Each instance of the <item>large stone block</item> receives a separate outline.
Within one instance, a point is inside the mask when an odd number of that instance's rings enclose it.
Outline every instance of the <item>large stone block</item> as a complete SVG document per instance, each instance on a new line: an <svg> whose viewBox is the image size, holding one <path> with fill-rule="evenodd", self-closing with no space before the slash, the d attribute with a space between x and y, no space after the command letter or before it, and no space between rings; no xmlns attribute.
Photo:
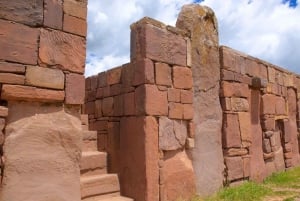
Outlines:
<svg viewBox="0 0 300 201"><path fill-rule="evenodd" d="M14 63L0 62L0 72L11 73L20 74L24 74L25 72L25 66L21 64Z"/></svg>
<svg viewBox="0 0 300 201"><path fill-rule="evenodd" d="M241 147L241 137L240 132L238 115L236 114L224 114L223 129L223 146L227 148L236 147Z"/></svg>
<svg viewBox="0 0 300 201"><path fill-rule="evenodd" d="M10 85L6 84L2 86L2 89L1 98L5 100L13 100L28 101L49 102L63 102L65 95L64 91L60 91L44 89L40 89L35 87L24 86L16 85Z"/></svg>
<svg viewBox="0 0 300 201"><path fill-rule="evenodd" d="M160 85L171 86L172 84L172 73L171 75L172 70L170 66L168 64L162 63L157 62L156 64L155 62L155 74L156 84Z"/></svg>
<svg viewBox="0 0 300 201"><path fill-rule="evenodd" d="M34 65L37 64L37 56L38 46L39 30L22 25L23 24L14 23L0 19L0 41L1 45L0 54L0 59L2 60ZM4 8L1 5L0 8Z"/></svg>
<svg viewBox="0 0 300 201"><path fill-rule="evenodd" d="M154 84L155 80L154 70L154 66L153 62L149 59L141 59L143 60L134 61L135 71L134 70L133 85L135 86L143 84Z"/></svg>
<svg viewBox="0 0 300 201"><path fill-rule="evenodd" d="M75 35L69 34L54 30L50 30L42 29L41 32L40 40L39 57L42 63L45 63L49 65L55 65L60 69L78 73L84 73L86 51L85 44L85 39Z"/></svg>
<svg viewBox="0 0 300 201"><path fill-rule="evenodd" d="M168 101L171 102L181 102L181 91L180 89L170 88L168 90Z"/></svg>
<svg viewBox="0 0 300 201"><path fill-rule="evenodd" d="M85 37L87 33L87 23L85 19L82 19L68 15L65 14L64 17L63 26L63 30L67 32L75 34L81 36Z"/></svg>
<svg viewBox="0 0 300 201"><path fill-rule="evenodd" d="M27 66L26 73L26 85L36 86L41 87L55 89L64 89L64 84L65 80L64 78L64 74L61 70L35 66ZM76 85L78 86L78 82L76 83L75 81Z"/></svg>
<svg viewBox="0 0 300 201"><path fill-rule="evenodd" d="M186 41L183 36L178 35L169 31L161 26L156 26L151 24L154 20L147 18L145 18L132 25L131 30L131 57L133 61L140 58L148 58L156 61L163 62L170 64L185 66L187 65L187 46Z"/></svg>
<svg viewBox="0 0 300 201"><path fill-rule="evenodd" d="M85 79L83 75L72 73L66 75L66 90L65 88L66 96L65 103L68 104L82 104L84 103L85 91Z"/></svg>
<svg viewBox="0 0 300 201"><path fill-rule="evenodd" d="M135 96L134 92L129 93L125 94L124 95L124 115L135 115Z"/></svg>
<svg viewBox="0 0 300 201"><path fill-rule="evenodd" d="M179 103L175 103L171 102L170 104L169 102L169 117L175 119L182 119L183 117L184 110L183 105L184 104Z"/></svg>
<svg viewBox="0 0 300 201"><path fill-rule="evenodd" d="M275 114L276 97L276 96L270 94L266 94L262 96L262 107L261 109L263 114Z"/></svg>
<svg viewBox="0 0 300 201"><path fill-rule="evenodd" d="M13 84L15 84L24 85L25 81L25 76L21 75L19 75L11 73L0 73L0 83Z"/></svg>
<svg viewBox="0 0 300 201"><path fill-rule="evenodd" d="M148 85L142 85L137 88L135 92L135 96L136 110L137 114L158 115L162 115L167 116L168 114L168 106L167 91L159 91L159 89L154 85L150 85L146 84Z"/></svg>
<svg viewBox="0 0 300 201"><path fill-rule="evenodd" d="M184 147L187 136L187 126L185 122L181 121L173 120L169 119L166 117L160 117L159 120L159 147L160 149L165 151L176 150L181 148Z"/></svg>
<svg viewBox="0 0 300 201"><path fill-rule="evenodd" d="M115 68L110 70L106 72L106 81L108 85L111 85L118 84L122 81L121 80L122 67L117 67L119 68Z"/></svg>
<svg viewBox="0 0 300 201"><path fill-rule="evenodd" d="M244 170L243 166L243 162L242 157L225 157L225 163L227 167L227 180L231 181L243 178L244 174L243 170Z"/></svg>
<svg viewBox="0 0 300 201"><path fill-rule="evenodd" d="M191 89L193 86L193 82L192 73L191 69L187 67L175 66L173 68L173 83L175 88L182 89Z"/></svg>
<svg viewBox="0 0 300 201"><path fill-rule="evenodd" d="M62 0L45 0L44 3L44 25L55 29L62 29L63 19L63 4Z"/></svg>
<svg viewBox="0 0 300 201"><path fill-rule="evenodd" d="M250 114L245 112L240 112L239 114L238 112L239 126L240 126L241 138L243 147L247 147L251 145L252 140L251 139L251 133L252 135L251 129L251 125Z"/></svg>
<svg viewBox="0 0 300 201"><path fill-rule="evenodd" d="M247 84L241 83L236 83L224 81L222 81L221 84L221 96L226 97L245 97L245 98L249 97L249 88Z"/></svg>
<svg viewBox="0 0 300 201"><path fill-rule="evenodd" d="M27 201L38 200L46 200L67 201L72 200L77 201L81 201L79 174L79 165L81 149L81 124L79 119L67 113L57 106L29 106L33 103L23 103L21 106L15 109L15 105L8 105L11 111L9 119L14 121L8 122L6 129L6 137L4 149L5 165L6 170L4 174L1 192L0 200L10 200L14 201L21 200ZM23 114L20 116L20 108ZM19 189L17 194L15 189Z"/></svg>
<svg viewBox="0 0 300 201"><path fill-rule="evenodd" d="M276 97L275 110L276 115L286 115L286 113L287 115L286 106L287 108L285 100L283 97Z"/></svg>
<svg viewBox="0 0 300 201"><path fill-rule="evenodd" d="M64 5L63 9L66 14L77 17L82 19L86 19L87 15L87 0L64 0Z"/></svg>
<svg viewBox="0 0 300 201"><path fill-rule="evenodd" d="M231 110L237 112L241 112L250 110L249 109L249 104L247 99L243 98L237 98L233 97L232 99L231 97Z"/></svg>
<svg viewBox="0 0 300 201"><path fill-rule="evenodd" d="M192 162L189 157L185 152L178 152L171 157L167 157L163 164L163 167L160 173L160 178L162 179L163 187L161 190L163 195L161 198L163 200L177 200L178 198L182 199L187 200L191 199L194 195L196 191L194 171L193 169Z"/></svg>
<svg viewBox="0 0 300 201"><path fill-rule="evenodd" d="M43 0L29 0L17 1L5 0L1 0L0 3L0 18L3 18L12 21L23 23L27 25L33 26L37 26L42 25L43 21Z"/></svg>

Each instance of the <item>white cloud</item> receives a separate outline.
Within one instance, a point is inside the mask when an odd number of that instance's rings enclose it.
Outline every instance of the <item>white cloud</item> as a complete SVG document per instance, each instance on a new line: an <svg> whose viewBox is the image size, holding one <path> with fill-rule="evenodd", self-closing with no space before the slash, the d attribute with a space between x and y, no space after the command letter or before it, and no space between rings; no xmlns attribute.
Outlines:
<svg viewBox="0 0 300 201"><path fill-rule="evenodd" d="M219 0L206 0L200 4L209 5L215 12L218 18L219 24L220 43L236 49L299 73L300 73L300 60L298 55L300 55L300 6L291 9L287 4L282 4L282 0L238 0L228 0L224 3ZM154 18L167 24L174 25L178 14L182 5L193 2L193 0L129 0L125 1L117 0L88 0L88 43L86 75L91 75L122 64L129 62L130 24L146 16Z"/></svg>

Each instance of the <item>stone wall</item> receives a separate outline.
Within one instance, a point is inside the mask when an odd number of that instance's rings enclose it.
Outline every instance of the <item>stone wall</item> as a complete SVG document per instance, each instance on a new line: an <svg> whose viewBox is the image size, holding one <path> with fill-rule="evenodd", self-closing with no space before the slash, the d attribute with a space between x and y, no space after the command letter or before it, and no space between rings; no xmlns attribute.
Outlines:
<svg viewBox="0 0 300 201"><path fill-rule="evenodd" d="M268 63L223 46L219 47L217 21L211 9L197 5L188 5L183 7L176 24L177 28L168 26L149 18L144 18L131 26L131 59L129 63L86 79L86 102L83 109L89 115L90 129L98 131L98 150L108 151L109 171L120 174L122 193L138 201L173 200L180 198L190 198L196 193L204 197L213 193L227 185L235 185L247 180L261 181L275 171L280 171L299 165L298 129L300 125L300 103L299 99L300 77L292 73Z"/></svg>
<svg viewBox="0 0 300 201"><path fill-rule="evenodd" d="M254 58L231 49L227 47L220 47L221 61L221 85L220 98L222 105L224 118L223 123L223 146L226 168L226 178L229 183L241 181L247 179L261 181L267 176L276 171L281 171L294 166L299 165L299 148L298 139L299 117L299 76L261 60Z"/></svg>
<svg viewBox="0 0 300 201"><path fill-rule="evenodd" d="M87 1L83 0L18 0L14 1L6 0L0 0L0 92L1 96L0 107L0 130L5 129L5 136L0 132L1 153L5 168L2 177L0 200L76 200L80 200L79 168L80 148L81 140L80 106L84 101L84 89L85 79L83 75L85 66L86 23Z"/></svg>

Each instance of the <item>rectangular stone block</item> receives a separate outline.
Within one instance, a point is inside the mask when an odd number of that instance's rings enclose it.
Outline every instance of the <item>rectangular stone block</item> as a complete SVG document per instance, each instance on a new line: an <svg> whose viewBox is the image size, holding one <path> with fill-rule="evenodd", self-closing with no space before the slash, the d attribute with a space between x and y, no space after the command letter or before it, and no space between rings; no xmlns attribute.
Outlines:
<svg viewBox="0 0 300 201"><path fill-rule="evenodd" d="M265 114L275 114L275 108L276 100L276 96L270 94L266 94L262 96L262 113Z"/></svg>
<svg viewBox="0 0 300 201"><path fill-rule="evenodd" d="M223 97L245 97L245 98L249 97L250 92L249 89L248 85L243 83L236 83L224 81L222 81L221 84L221 91L220 95Z"/></svg>
<svg viewBox="0 0 300 201"><path fill-rule="evenodd" d="M98 83L97 86L99 87L103 87L107 86L107 79L106 72L102 72L98 74L98 78L96 79L98 79Z"/></svg>
<svg viewBox="0 0 300 201"><path fill-rule="evenodd" d="M222 108L224 111L231 111L232 107L231 109L231 98L222 98L220 99Z"/></svg>
<svg viewBox="0 0 300 201"><path fill-rule="evenodd" d="M135 96L134 92L130 92L132 93L128 93L124 94L124 115L135 115Z"/></svg>
<svg viewBox="0 0 300 201"><path fill-rule="evenodd" d="M33 66L27 66L25 77L26 77L26 82L25 80L26 85L36 86L41 87L55 89L64 89L64 84L65 80L64 78L64 74L61 70L57 69L52 69L43 67ZM76 88L77 88L78 83L74 83Z"/></svg>
<svg viewBox="0 0 300 201"><path fill-rule="evenodd" d="M103 116L111 116L113 115L114 99L113 97L107 97L109 98L104 98L102 101L102 108Z"/></svg>
<svg viewBox="0 0 300 201"><path fill-rule="evenodd" d="M6 117L8 116L8 108L4 106L0 106L0 117ZM1 132L5 125L5 119L0 118L2 119L0 121L1 125L0 123L0 129L1 127L0 132Z"/></svg>
<svg viewBox="0 0 300 201"><path fill-rule="evenodd" d="M25 85L24 84L25 80L25 76L24 75L20 75L11 73L0 73L0 83L13 84Z"/></svg>
<svg viewBox="0 0 300 201"><path fill-rule="evenodd" d="M173 69L173 84L175 88L182 89L191 89L193 87L193 83L192 72L190 68L186 67L178 66L174 66Z"/></svg>
<svg viewBox="0 0 300 201"><path fill-rule="evenodd" d="M63 26L63 30L66 32L72 33L77 35L85 37L87 33L87 23L85 19L82 19L68 15L65 14L64 17Z"/></svg>
<svg viewBox="0 0 300 201"><path fill-rule="evenodd" d="M63 4L62 0L45 0L44 3L44 25L49 27L52 28L61 30L62 29L63 11Z"/></svg>
<svg viewBox="0 0 300 201"><path fill-rule="evenodd" d="M275 83L275 69L272 67L268 66L267 70L268 68L268 81L272 83Z"/></svg>
<svg viewBox="0 0 300 201"><path fill-rule="evenodd" d="M223 118L223 131L222 135L223 141L223 145L225 148L240 147L241 147L241 137L240 132L238 115L236 114L225 113Z"/></svg>
<svg viewBox="0 0 300 201"><path fill-rule="evenodd" d="M95 106L95 110L94 115L95 113L95 118L99 118L102 117L102 100L97 100L94 102Z"/></svg>
<svg viewBox="0 0 300 201"><path fill-rule="evenodd" d="M0 62L0 72L11 73L20 74L24 74L25 72L25 66L21 64L14 63Z"/></svg>
<svg viewBox="0 0 300 201"><path fill-rule="evenodd" d="M193 119L194 115L194 111L193 106L192 104L183 104L183 119L188 120L189 120Z"/></svg>
<svg viewBox="0 0 300 201"><path fill-rule="evenodd" d="M124 109L124 104L123 95L117 95L119 96L114 96L113 105L113 116L122 116L124 112L123 113Z"/></svg>
<svg viewBox="0 0 300 201"><path fill-rule="evenodd" d="M150 24L153 20L149 20L149 18L144 18L131 26L131 37L132 49L131 56L132 60L136 60L138 58L148 58L157 61L183 66L187 66L187 47L186 40L181 36L173 33L169 31L164 28L160 27Z"/></svg>
<svg viewBox="0 0 300 201"><path fill-rule="evenodd" d="M250 113L244 112L239 112L238 114L240 130L242 143L243 147L248 147L250 146L252 142L252 138L251 133L252 135L251 128L251 124Z"/></svg>
<svg viewBox="0 0 300 201"><path fill-rule="evenodd" d="M143 60L134 61L133 66L134 64L134 70L133 85L136 86L143 84L154 84L155 80L154 70L154 66L153 62L149 59L141 59Z"/></svg>
<svg viewBox="0 0 300 201"><path fill-rule="evenodd" d="M234 75L235 74L231 71L225 70L226 69L221 69L221 80L224 81L231 81L235 80Z"/></svg>
<svg viewBox="0 0 300 201"><path fill-rule="evenodd" d="M66 96L65 103L68 104L82 104L84 103L85 93L85 79L83 75L72 73L66 75L66 87L65 92L66 90ZM95 98L95 93L94 96Z"/></svg>
<svg viewBox="0 0 300 201"><path fill-rule="evenodd" d="M225 163L227 167L227 180L230 181L231 181L243 178L244 174L243 162L242 157L225 157Z"/></svg>
<svg viewBox="0 0 300 201"><path fill-rule="evenodd" d="M39 52L39 57L42 63L45 63L49 65L57 65L58 68L69 71L83 74L85 65L85 56L86 52L85 39L81 37L66 33L54 30L41 29L40 45Z"/></svg>
<svg viewBox="0 0 300 201"><path fill-rule="evenodd" d="M168 88L168 101L171 102L181 102L181 90L179 89L172 88Z"/></svg>
<svg viewBox="0 0 300 201"><path fill-rule="evenodd" d="M183 117L184 107L183 109L183 104L179 103L176 103L172 102L170 103L169 104L169 118L176 119L182 119Z"/></svg>
<svg viewBox="0 0 300 201"><path fill-rule="evenodd" d="M278 115L285 115L287 114L286 107L287 107L286 104L285 99L282 97L276 97L275 110L275 114Z"/></svg>
<svg viewBox="0 0 300 201"><path fill-rule="evenodd" d="M172 73L171 75L172 70L170 66L167 64L158 62L156 63L155 64L155 76L156 84L161 85L168 86L172 86Z"/></svg>
<svg viewBox="0 0 300 201"><path fill-rule="evenodd" d="M168 114L168 106L167 91L159 91L156 85L150 85L146 84L148 85L142 85L137 88L135 92L136 113L136 114L145 115L143 114L152 115L162 115L167 116Z"/></svg>
<svg viewBox="0 0 300 201"><path fill-rule="evenodd" d="M82 19L86 19L87 13L87 0L64 0L64 5L63 9L66 14L77 17Z"/></svg>
<svg viewBox="0 0 300 201"><path fill-rule="evenodd" d="M221 64L221 68L231 71L240 73L241 72L240 65L238 65L238 61L240 60L239 56L236 51L230 48L224 46L220 48Z"/></svg>
<svg viewBox="0 0 300 201"><path fill-rule="evenodd" d="M262 118L262 123L261 121L262 129L265 131L274 131L275 129L275 121L274 117L266 116Z"/></svg>
<svg viewBox="0 0 300 201"><path fill-rule="evenodd" d="M89 116L95 114L95 102L93 101L89 102L86 102L84 106L85 106L84 109L84 114L88 114Z"/></svg>
<svg viewBox="0 0 300 201"><path fill-rule="evenodd" d="M192 104L193 102L193 91L189 90L181 90L180 95L180 99L182 104L183 103Z"/></svg>
<svg viewBox="0 0 300 201"><path fill-rule="evenodd" d="M106 73L106 80L108 85L111 85L118 84L122 81L121 80L122 67L117 67L119 68L114 68L110 70L109 69Z"/></svg>
<svg viewBox="0 0 300 201"><path fill-rule="evenodd" d="M259 61L257 60L251 59L253 58L249 58L245 60L247 67L246 74L250 76L255 77L261 78L268 79L268 74L267 67Z"/></svg>
<svg viewBox="0 0 300 201"><path fill-rule="evenodd" d="M65 95L64 91L60 91L44 89L40 89L35 87L26 86L14 85L3 84L2 89L1 98L5 100L14 100L27 101L48 102L63 102L64 100Z"/></svg>
<svg viewBox="0 0 300 201"><path fill-rule="evenodd" d="M0 59L2 60L15 62L27 64L37 64L38 39L39 37L39 29L32 28L16 23L14 23L0 19L0 42L1 46L0 53Z"/></svg>
<svg viewBox="0 0 300 201"><path fill-rule="evenodd" d="M0 3L0 18L6 19L12 21L19 22L26 25L35 26L42 25L43 21L43 0L25 0L19 1L5 0L1 0Z"/></svg>
<svg viewBox="0 0 300 201"><path fill-rule="evenodd" d="M232 97L231 100L231 107L232 111L238 112L249 111L249 104L247 99L243 98L238 98Z"/></svg>

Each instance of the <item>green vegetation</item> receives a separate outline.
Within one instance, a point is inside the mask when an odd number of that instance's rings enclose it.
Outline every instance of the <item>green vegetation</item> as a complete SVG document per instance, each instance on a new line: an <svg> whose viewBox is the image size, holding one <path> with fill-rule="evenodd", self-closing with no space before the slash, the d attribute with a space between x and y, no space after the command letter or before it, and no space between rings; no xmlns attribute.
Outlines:
<svg viewBox="0 0 300 201"><path fill-rule="evenodd" d="M234 187L228 187L223 189L214 195L204 200L197 197L194 198L190 201L269 201L273 200L294 201L295 199L300 197L300 167L291 169L285 172L275 173L266 179L262 184L258 184L254 182L246 182L240 186Z"/></svg>

